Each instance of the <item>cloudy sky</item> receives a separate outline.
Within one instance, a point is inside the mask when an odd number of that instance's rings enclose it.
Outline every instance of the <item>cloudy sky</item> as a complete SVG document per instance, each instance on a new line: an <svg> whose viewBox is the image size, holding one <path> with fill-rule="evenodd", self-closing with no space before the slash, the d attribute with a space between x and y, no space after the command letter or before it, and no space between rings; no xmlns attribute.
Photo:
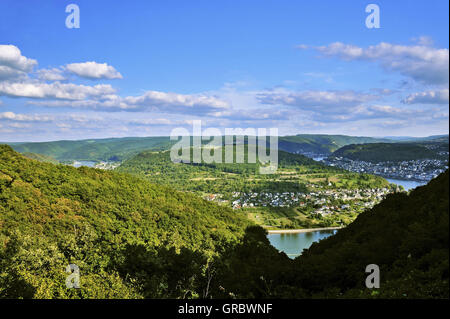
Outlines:
<svg viewBox="0 0 450 319"><path fill-rule="evenodd" d="M203 127L232 128L278 128L279 134L318 133L375 136L423 136L448 133L449 115L449 31L448 1L377 1L380 9L380 28L367 29L365 8L371 1L294 1L276 0L214 1L206 0L184 1L73 1L53 0L31 1L1 0L0 5L0 141L36 141L112 137L169 135L174 127L190 128L193 120L202 120ZM76 3L80 9L80 28L66 28L66 5Z"/></svg>

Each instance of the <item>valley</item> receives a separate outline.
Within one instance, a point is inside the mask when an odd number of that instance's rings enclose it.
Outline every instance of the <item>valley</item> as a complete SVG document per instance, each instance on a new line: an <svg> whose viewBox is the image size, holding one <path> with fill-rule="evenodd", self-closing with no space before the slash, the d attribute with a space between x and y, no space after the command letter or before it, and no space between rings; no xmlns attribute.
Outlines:
<svg viewBox="0 0 450 319"><path fill-rule="evenodd" d="M440 175L426 186L417 188L408 194L379 176L352 172L320 163L301 155L280 151L278 171L274 174L259 174L258 163L209 164L205 163L172 163L168 151L144 151L123 161L116 167L109 167L99 161L86 163L92 166L103 165L103 169L50 163L47 156L20 155L7 146L0 146L0 241L4 243L0 251L0 298L150 298L266 298L371 297L357 279L361 274L352 270L374 261L394 270L384 273L387 281L379 292L380 296L436 297L447 296L444 288L448 283L448 248L442 240L449 237L443 228L448 221L448 192L448 171ZM65 265L71 263L79 265L83 271L83 284L89 289L69 290L62 288ZM404 284L407 275L399 275L399 269L411 269L418 291ZM297 229L313 231L286 235L272 233ZM328 267L342 270L344 277L331 277ZM43 262L48 266L45 275L31 265ZM418 265L429 259L429 266L423 269ZM362 243L359 238L368 233L372 235ZM403 265L406 254L412 258L410 263ZM367 257L362 251L372 252Z"/></svg>
<svg viewBox="0 0 450 319"><path fill-rule="evenodd" d="M20 143L12 146L41 161L58 162L57 158L63 163L76 166L85 165L105 170L115 170L132 174L157 184L166 185L182 191L193 193L205 199L243 212L249 220L268 229L289 229L348 225L363 211L374 206L390 193L403 190L402 188L376 176L393 179L427 182L441 173L448 167L448 136L431 137L420 140L399 141L386 139L337 135L302 135L279 137L279 167L275 174L266 175L257 173L258 164L247 163L221 164L201 164L173 163L169 157L169 148L175 143L166 137L130 138L35 143ZM393 158L393 153L398 161L378 161L379 154L383 154L384 158ZM320 161L314 161L310 157L320 157ZM245 138L245 152L249 148ZM417 159L417 156L433 157ZM43 154L29 153L33 150Z"/></svg>
<svg viewBox="0 0 450 319"><path fill-rule="evenodd" d="M396 186L390 184L382 178L371 175L352 173L341 169L329 167L301 155L279 151L279 165L276 174L258 174L258 164L245 163L223 164L201 164L173 163L170 159L168 151L155 152L149 151L123 162L116 170L130 173L155 183L169 185L177 189L194 193L208 200L246 213L250 220L269 229L289 229L348 225L361 212L377 203L388 194L397 190Z"/></svg>

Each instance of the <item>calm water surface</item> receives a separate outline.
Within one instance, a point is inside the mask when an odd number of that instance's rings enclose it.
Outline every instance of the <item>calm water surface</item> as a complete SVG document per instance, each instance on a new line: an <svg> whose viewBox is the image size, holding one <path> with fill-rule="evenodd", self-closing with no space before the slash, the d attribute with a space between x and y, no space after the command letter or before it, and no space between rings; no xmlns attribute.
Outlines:
<svg viewBox="0 0 450 319"><path fill-rule="evenodd" d="M285 252L290 258L294 258L300 255L303 250L309 248L313 243L325 238L329 237L337 232L337 230L323 230L319 231L314 231L302 233L269 234L268 238L271 244L280 251Z"/></svg>
<svg viewBox="0 0 450 319"><path fill-rule="evenodd" d="M425 185L427 183L425 182L420 182L408 180L402 180L386 178L386 179L388 182L403 186L406 191L408 191L411 189L413 189L419 186Z"/></svg>

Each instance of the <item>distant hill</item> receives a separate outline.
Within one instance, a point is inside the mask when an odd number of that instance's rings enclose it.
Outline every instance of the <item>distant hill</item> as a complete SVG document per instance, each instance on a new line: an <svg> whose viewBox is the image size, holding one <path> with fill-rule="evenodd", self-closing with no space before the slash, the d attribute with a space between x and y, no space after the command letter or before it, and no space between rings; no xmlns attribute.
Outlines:
<svg viewBox="0 0 450 319"><path fill-rule="evenodd" d="M66 140L46 142L14 143L8 143L17 151L23 153L28 152L52 157L60 161L85 160L98 161L96 160L107 161L122 160L131 157L144 150L168 150L176 142L170 140L169 136L161 136L159 137L134 137L78 140ZM385 141L389 140L366 137L356 137L340 135L313 135L303 134L301 135L279 137L279 149L285 151L293 153L301 153L310 152L318 154L329 154L333 151L345 145L359 143L368 143ZM249 143L246 136L245 144Z"/></svg>
<svg viewBox="0 0 450 319"><path fill-rule="evenodd" d="M170 141L170 137L128 137L124 138L93 139L83 140L78 140L72 141L68 140L47 142L23 143L11 143L10 145L17 151L23 153L27 152L45 155L52 157L60 161L83 160L92 160L115 161L123 159L144 150L164 150L169 148L174 142Z"/></svg>
<svg viewBox="0 0 450 319"><path fill-rule="evenodd" d="M420 140L424 141L437 142L449 143L449 135L435 135L437 136L432 136L419 139Z"/></svg>
<svg viewBox="0 0 450 319"><path fill-rule="evenodd" d="M375 163L387 161L391 161L396 162L401 161L423 159L444 159L449 157L439 153L442 152L448 151L448 143L434 142L425 142L419 143L415 142L403 143L397 142L399 143L382 143L360 144L354 144L345 146L333 152L331 158L342 157L353 160L365 161Z"/></svg>
<svg viewBox="0 0 450 319"><path fill-rule="evenodd" d="M408 142L406 141L413 142L427 141L444 142L448 142L449 140L449 135L447 134L445 135L436 135L424 137L418 137L398 136L388 136L384 138L394 141L403 142Z"/></svg>
<svg viewBox="0 0 450 319"><path fill-rule="evenodd" d="M270 245L265 233L261 229L253 228L247 231L242 243L225 254L219 268L218 275L219 279L214 282L215 295L224 298L231 292L238 298L412 298L449 298L449 175L448 170L424 186L418 187L409 194L401 193L391 194L379 204L359 215L354 222L334 235L314 244L293 261L284 258ZM368 289L365 285L366 278L369 274L365 272L366 265L377 264L380 270L380 289Z"/></svg>
<svg viewBox="0 0 450 319"><path fill-rule="evenodd" d="M309 134L300 134L293 136L284 136L279 138L279 149L289 152L296 153L310 153L327 155L340 148L346 145L353 144L373 143L382 142L391 142L390 140L382 138L362 137L339 135Z"/></svg>
<svg viewBox="0 0 450 319"><path fill-rule="evenodd" d="M9 143L10 146L20 153L33 153L48 156L61 162L77 160L94 161L120 161L128 159L141 152L147 150L158 151L168 150L177 141L171 141L169 136L160 136L158 137L134 137L78 140L67 140L47 142L19 143ZM318 154L329 155L341 147L352 144L385 143L403 142L407 141L418 142L448 142L448 135L442 135L419 138L379 138L338 135L312 134L301 134L293 136L279 136L279 150L293 153L304 154L309 156ZM248 145L248 139L246 136L244 143ZM201 141L204 145L210 141Z"/></svg>
<svg viewBox="0 0 450 319"><path fill-rule="evenodd" d="M260 163L213 163L174 163L170 158L170 151L145 151L123 162L116 170L136 175L154 183L170 186L179 190L192 192L210 200L214 200L224 205L245 210L248 214L249 219L260 225L273 228L304 228L338 226L351 222L356 216L359 207L354 206L354 210L325 218L308 213L314 209L312 203L308 208L298 209L295 204L288 204L286 200L281 197L289 196L281 193L291 192L291 199L294 193L306 193L324 190L355 189L364 190L376 188L392 188L386 180L378 176L348 172L342 169L324 165L305 156L282 151L278 151L278 168L270 174L265 174L260 171ZM223 156L223 149L217 148L218 154ZM247 202L250 195L252 204ZM245 158L248 158L248 152L245 152ZM272 197L280 198L278 201Z"/></svg>

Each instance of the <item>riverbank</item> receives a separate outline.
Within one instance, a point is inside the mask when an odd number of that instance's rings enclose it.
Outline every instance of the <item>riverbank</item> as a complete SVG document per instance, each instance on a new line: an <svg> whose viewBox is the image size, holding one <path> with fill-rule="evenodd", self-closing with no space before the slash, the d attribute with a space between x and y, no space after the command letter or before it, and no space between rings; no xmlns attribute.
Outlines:
<svg viewBox="0 0 450 319"><path fill-rule="evenodd" d="M301 229L292 229L272 230L268 230L268 233L271 234L283 234L290 233L288 234L297 233L303 233L317 231L332 230L336 230L344 228L342 227L325 227L321 228L317 228Z"/></svg>

